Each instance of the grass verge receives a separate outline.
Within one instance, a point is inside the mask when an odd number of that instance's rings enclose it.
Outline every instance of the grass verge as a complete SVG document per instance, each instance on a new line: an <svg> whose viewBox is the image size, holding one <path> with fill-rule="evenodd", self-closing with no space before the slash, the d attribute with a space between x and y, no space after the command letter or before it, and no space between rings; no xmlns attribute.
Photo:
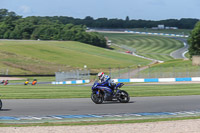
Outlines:
<svg viewBox="0 0 200 133"><path fill-rule="evenodd" d="M73 98L89 98L91 93L91 86L83 86L63 85L45 85L39 84L34 86L30 85L26 86L22 85L14 85L0 86L1 94L1 99L52 99ZM200 84L187 84L157 85L149 85L143 84L145 85L139 85L135 84L135 86L128 86L124 85L122 89L127 91L131 97L139 97L160 96L175 96L194 95L200 95Z"/></svg>
<svg viewBox="0 0 200 133"><path fill-rule="evenodd" d="M153 122L168 121L186 120L196 119L200 119L200 116L196 116L198 117L187 117L171 118L167 118L151 119L147 119L131 120L121 120L105 121L96 121L84 122L86 121L80 122L70 122L54 123L47 123L49 122L45 123L29 124L0 124L0 127L13 127L13 126L17 127L21 127L38 126L75 126L92 125L97 125L114 124L120 124L141 123Z"/></svg>

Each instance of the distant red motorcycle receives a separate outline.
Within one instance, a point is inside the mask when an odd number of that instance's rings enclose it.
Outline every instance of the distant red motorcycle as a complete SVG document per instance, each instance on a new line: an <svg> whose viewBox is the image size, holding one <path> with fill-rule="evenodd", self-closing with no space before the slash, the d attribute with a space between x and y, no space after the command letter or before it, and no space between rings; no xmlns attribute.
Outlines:
<svg viewBox="0 0 200 133"><path fill-rule="evenodd" d="M4 85L7 85L8 84L8 80L7 79L4 83Z"/></svg>

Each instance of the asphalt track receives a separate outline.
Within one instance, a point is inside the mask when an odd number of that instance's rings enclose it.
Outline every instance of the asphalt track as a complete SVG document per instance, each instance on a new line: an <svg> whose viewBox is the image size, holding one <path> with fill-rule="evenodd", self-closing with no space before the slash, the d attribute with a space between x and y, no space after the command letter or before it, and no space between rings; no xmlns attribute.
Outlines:
<svg viewBox="0 0 200 133"><path fill-rule="evenodd" d="M175 51L170 54L174 59L186 59L185 55L184 55L188 50L189 46L187 42L187 39L185 38L173 38L175 39L183 42L184 43L184 47L181 48Z"/></svg>
<svg viewBox="0 0 200 133"><path fill-rule="evenodd" d="M173 96L151 97L131 97L130 103L120 103L116 101L110 102L105 102L102 104L94 104L90 98L84 98L62 99L26 99L10 100L2 99L3 104L3 108L0 112L0 116L18 116L16 117L25 116L39 116L44 117L42 116L59 115L81 115L94 114L98 115L105 114L110 114L133 113L143 113L166 112L172 112L189 111L193 111L200 110L200 96Z"/></svg>

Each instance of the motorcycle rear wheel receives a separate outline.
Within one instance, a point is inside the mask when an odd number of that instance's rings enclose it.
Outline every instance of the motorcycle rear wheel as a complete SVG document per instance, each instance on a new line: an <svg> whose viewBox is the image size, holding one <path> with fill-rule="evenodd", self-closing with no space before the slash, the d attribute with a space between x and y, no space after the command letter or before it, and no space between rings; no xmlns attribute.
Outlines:
<svg viewBox="0 0 200 133"><path fill-rule="evenodd" d="M0 98L0 111L2 108L2 102Z"/></svg>
<svg viewBox="0 0 200 133"><path fill-rule="evenodd" d="M118 98L116 98L120 101L118 102L124 103L128 103L130 99L129 95L126 91L122 90L121 89L118 93Z"/></svg>
<svg viewBox="0 0 200 133"><path fill-rule="evenodd" d="M91 96L92 101L97 104L101 104L103 101L103 95L101 94L97 95L99 94L92 93Z"/></svg>

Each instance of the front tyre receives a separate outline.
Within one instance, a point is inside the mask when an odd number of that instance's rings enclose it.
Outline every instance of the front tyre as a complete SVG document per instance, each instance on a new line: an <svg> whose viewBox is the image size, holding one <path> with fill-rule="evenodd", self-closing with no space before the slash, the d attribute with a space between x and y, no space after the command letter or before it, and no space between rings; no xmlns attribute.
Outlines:
<svg viewBox="0 0 200 133"><path fill-rule="evenodd" d="M97 95L99 94L92 93L91 96L92 101L97 104L101 104L103 101L103 95L101 94Z"/></svg>
<svg viewBox="0 0 200 133"><path fill-rule="evenodd" d="M0 111L2 108L2 101L0 99Z"/></svg>
<svg viewBox="0 0 200 133"><path fill-rule="evenodd" d="M126 91L122 90L121 89L118 93L118 98L116 98L120 101L118 102L124 103L128 103L130 99L129 95Z"/></svg>

